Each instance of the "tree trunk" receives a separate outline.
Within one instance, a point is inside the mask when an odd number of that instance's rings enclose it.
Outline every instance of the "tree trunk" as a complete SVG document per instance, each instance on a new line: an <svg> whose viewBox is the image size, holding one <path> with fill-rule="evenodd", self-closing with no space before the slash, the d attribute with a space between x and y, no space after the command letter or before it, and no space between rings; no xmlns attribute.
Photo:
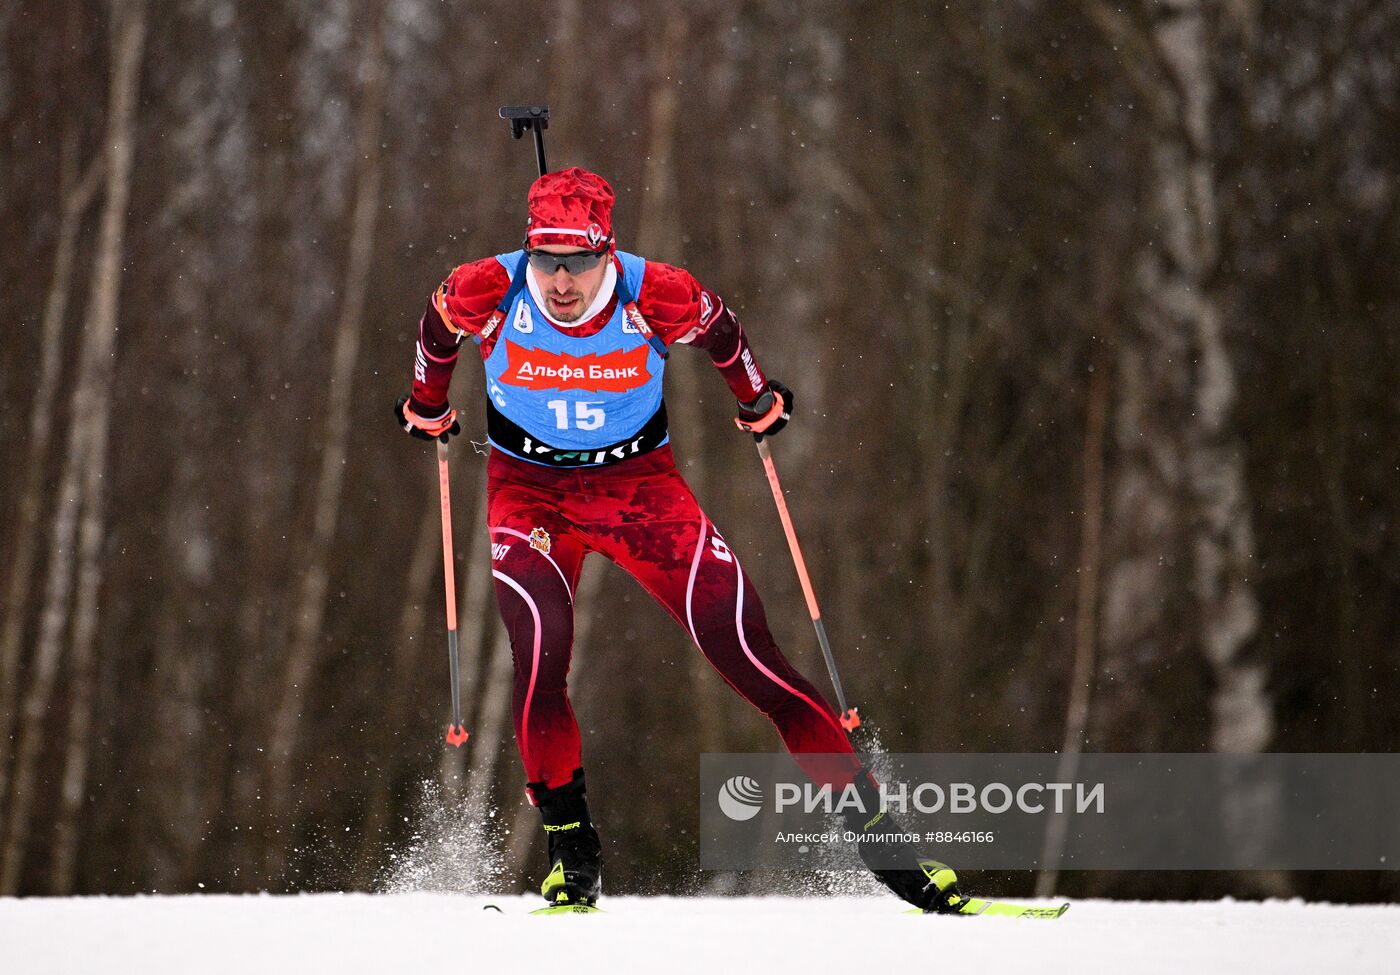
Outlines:
<svg viewBox="0 0 1400 975"><path fill-rule="evenodd" d="M65 141L60 192L62 212L57 235L53 274L48 292L41 331L39 376L30 415L30 437L24 465L23 486L16 516L16 533L10 560L10 578L6 594L3 628L0 632L0 743L9 743L14 729L22 663L21 647L39 536L39 518L45 468L52 436L52 424L57 394L62 332L66 314L79 228L84 214L102 184L105 162L100 156L92 162L79 180L76 173L77 137L71 133ZM0 798L7 794L10 747L0 748Z"/></svg>
<svg viewBox="0 0 1400 975"><path fill-rule="evenodd" d="M112 61L107 130L106 194L89 303L89 315L73 405L51 548L47 595L32 684L25 700L10 803L3 862L0 866L0 895L13 895L19 891L29 839L29 814L34 801L36 765L61 653L61 635L73 580L72 546L80 503L87 510L82 539L84 557L92 556L82 581L90 582L101 543L101 498L78 495L102 478L109 423L123 244L130 190L140 66L145 36L145 0L115 0L112 9ZM91 641L96 625L96 605L83 603L84 617L76 621L75 639Z"/></svg>
<svg viewBox="0 0 1400 975"><path fill-rule="evenodd" d="M330 557L340 510L351 413L351 393L357 359L382 176L382 153L380 143L386 85L386 17L383 5L375 3L362 66L363 97L357 122L357 178L344 297L336 327L320 451L320 470L315 494L311 535L305 548L304 568L297 597L279 703L272 723L266 797L277 829L289 830L297 741L323 633L330 568ZM289 835L284 833L284 840L268 849L268 879L279 878L285 866Z"/></svg>
<svg viewBox="0 0 1400 975"><path fill-rule="evenodd" d="M201 877L201 860L217 861L227 855L217 840L226 829L218 820L230 810L223 789L225 770L235 754L222 730L246 726L228 718L235 697L222 690L248 680L244 653L227 624L240 587L251 573L233 567L234 551L250 539L239 530L232 545L221 530L225 514L236 505L261 506L249 491L229 500L222 492L228 475L251 477L253 465L229 446L258 421L216 408L224 394L243 385L235 377L242 367L236 348L221 347L214 368L207 363L224 306L209 280L250 253L251 220L220 234L212 217L231 201L250 200L249 154L220 154L221 140L248 123L247 109L237 94L246 80L237 31L214 28L218 2L199 0L187 7L195 31L184 82L169 92L170 114L157 123L165 137L170 182L153 217L171 229L165 247L182 259L162 298L163 311L181 324L167 342L181 373L165 394L169 417L161 435L173 448L173 468L159 498L151 497L152 515L159 525L157 599L143 602L142 616L149 620L150 664L140 692L149 703L139 716L140 732L122 758L164 787L142 790L132 807L133 821L143 822L143 888L165 892L189 891ZM236 310L246 341L254 342L255 326L243 307ZM99 679L99 702L112 701L111 688Z"/></svg>
<svg viewBox="0 0 1400 975"><path fill-rule="evenodd" d="M1158 315L1194 347L1194 386L1189 402L1185 471L1194 508L1189 535L1200 645L1214 679L1209 702L1211 750L1228 754L1264 751L1273 735L1274 713L1267 694L1265 666L1244 660L1244 652L1260 628L1260 612L1250 575L1256 559L1245 477L1243 445L1233 415L1236 397L1236 374L1226 346L1221 302L1210 286L1221 248L1211 128L1215 91L1211 53L1215 45L1205 0L1180 0L1173 16L1156 23L1153 40L1175 83L1181 129L1176 139L1159 139L1154 148L1160 218L1165 229L1164 248L1143 258L1142 277L1149 290L1163 298ZM1221 792L1220 826L1236 849L1262 848L1277 826L1277 812L1285 803L1272 784L1234 781ZM1251 885L1268 896L1288 896L1292 885L1286 873L1268 870L1251 876Z"/></svg>
<svg viewBox="0 0 1400 975"><path fill-rule="evenodd" d="M1166 241L1170 262L1145 260L1143 276L1177 299L1179 312L1198 350L1188 473L1198 515L1193 521L1195 588L1201 611L1201 642L1218 684L1211 700L1211 747L1224 753L1261 751L1272 735L1272 708L1265 695L1263 667L1242 662L1241 652L1259 629L1259 609L1249 574L1255 558L1246 491L1242 444L1232 416L1236 397L1235 370L1225 343L1222 311L1209 283L1221 246L1210 128L1215 90L1203 2L1179 4L1176 16L1157 25L1155 42L1175 78L1183 103L1180 110L1185 138L1160 141L1156 147L1161 211L1168 230Z"/></svg>
<svg viewBox="0 0 1400 975"><path fill-rule="evenodd" d="M80 816L86 792L87 772L90 760L96 674L95 644L97 635L99 602L103 572L103 527L106 499L104 479L108 437L105 423L90 435L85 463L82 512L78 537L78 579L71 646L71 687L62 781L54 826L55 836L51 874L51 893L62 897L73 892L80 835Z"/></svg>
<svg viewBox="0 0 1400 975"><path fill-rule="evenodd" d="M1083 506L1081 518L1081 547L1078 569L1074 653L1064 735L1055 782L1074 782L1088 728L1095 668L1103 511L1104 447L1109 398L1109 355L1096 355L1095 368L1090 380L1083 452ZM1052 897L1055 891L1068 822L1067 816L1049 816L1036 885L1036 897Z"/></svg>
<svg viewBox="0 0 1400 975"><path fill-rule="evenodd" d="M1240 439L1231 417L1236 379L1224 340L1220 302L1211 284L1221 245L1214 181L1210 123L1215 89L1206 3L1178 0L1151 26L1149 41L1163 68L1146 103L1153 116L1148 175L1156 238L1137 261L1135 316L1119 347L1120 402L1114 434L1120 460L1111 491L1108 547L1112 564L1105 589L1104 648L1121 728L1132 736L1117 746L1258 751L1271 737L1271 715L1262 668L1241 661L1242 650L1258 629L1258 609L1249 577L1253 554ZM1156 690L1186 702L1202 694L1191 672L1190 657L1202 654L1215 684L1204 706L1209 728L1197 737L1180 738L1192 726L1181 711L1145 727L1134 716L1156 680ZM1128 27L1104 6L1098 15L1116 39ZM1194 635L1177 625L1185 617L1201 621Z"/></svg>

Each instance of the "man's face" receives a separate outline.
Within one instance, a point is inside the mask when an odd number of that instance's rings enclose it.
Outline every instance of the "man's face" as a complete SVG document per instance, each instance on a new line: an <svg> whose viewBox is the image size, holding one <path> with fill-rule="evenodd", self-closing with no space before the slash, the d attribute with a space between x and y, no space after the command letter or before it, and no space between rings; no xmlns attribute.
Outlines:
<svg viewBox="0 0 1400 975"><path fill-rule="evenodd" d="M540 271L530 265L528 269L545 300L548 312L558 321L571 323L577 321L594 300L601 286L609 261L604 259L591 269L572 276L561 266L556 267L552 274ZM541 245L533 250L557 254L579 253L581 249L564 245Z"/></svg>

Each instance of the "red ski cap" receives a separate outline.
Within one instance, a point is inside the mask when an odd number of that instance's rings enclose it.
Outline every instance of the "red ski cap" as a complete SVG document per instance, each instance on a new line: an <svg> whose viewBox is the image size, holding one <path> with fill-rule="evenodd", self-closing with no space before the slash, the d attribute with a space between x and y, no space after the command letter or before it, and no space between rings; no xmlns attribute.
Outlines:
<svg viewBox="0 0 1400 975"><path fill-rule="evenodd" d="M525 245L527 249L543 245L568 245L595 251L613 248L611 216L615 195L611 187L601 176L577 167L543 175L532 184L528 196L528 215Z"/></svg>

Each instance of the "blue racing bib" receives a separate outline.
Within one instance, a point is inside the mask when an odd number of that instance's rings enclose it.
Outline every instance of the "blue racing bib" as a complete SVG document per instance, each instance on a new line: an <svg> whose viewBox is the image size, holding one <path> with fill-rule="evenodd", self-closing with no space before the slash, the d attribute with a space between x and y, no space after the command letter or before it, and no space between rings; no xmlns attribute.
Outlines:
<svg viewBox="0 0 1400 975"><path fill-rule="evenodd" d="M494 447L520 459L553 466L593 466L610 463L660 447L668 441L662 391L665 359L625 312L625 297L639 293L645 271L645 259L619 251L618 302L606 325L594 335L579 337L555 326L537 304L521 277L528 272L523 250L496 257L512 278L513 299L506 305L498 339L484 363L488 401L488 438Z"/></svg>

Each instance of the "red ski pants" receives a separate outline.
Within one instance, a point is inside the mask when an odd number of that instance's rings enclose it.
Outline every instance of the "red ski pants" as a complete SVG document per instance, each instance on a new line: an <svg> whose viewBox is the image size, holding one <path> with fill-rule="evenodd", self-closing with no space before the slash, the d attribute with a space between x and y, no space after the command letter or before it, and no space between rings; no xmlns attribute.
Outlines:
<svg viewBox="0 0 1400 975"><path fill-rule="evenodd" d="M700 508L667 447L605 467L560 469L531 464L493 450L488 463L488 515L495 590L500 612L511 638L514 660L513 717L518 746L529 783L552 788L564 784L582 764L580 733L566 693L574 626L573 596L585 555L596 551L626 570L684 628L712 666L737 692L772 720L786 746L813 780L843 786L859 766L831 705L787 662L770 634L760 600L734 553ZM644 658L611 679L644 674L651 661ZM842 755L841 759L801 759L804 754Z"/></svg>

